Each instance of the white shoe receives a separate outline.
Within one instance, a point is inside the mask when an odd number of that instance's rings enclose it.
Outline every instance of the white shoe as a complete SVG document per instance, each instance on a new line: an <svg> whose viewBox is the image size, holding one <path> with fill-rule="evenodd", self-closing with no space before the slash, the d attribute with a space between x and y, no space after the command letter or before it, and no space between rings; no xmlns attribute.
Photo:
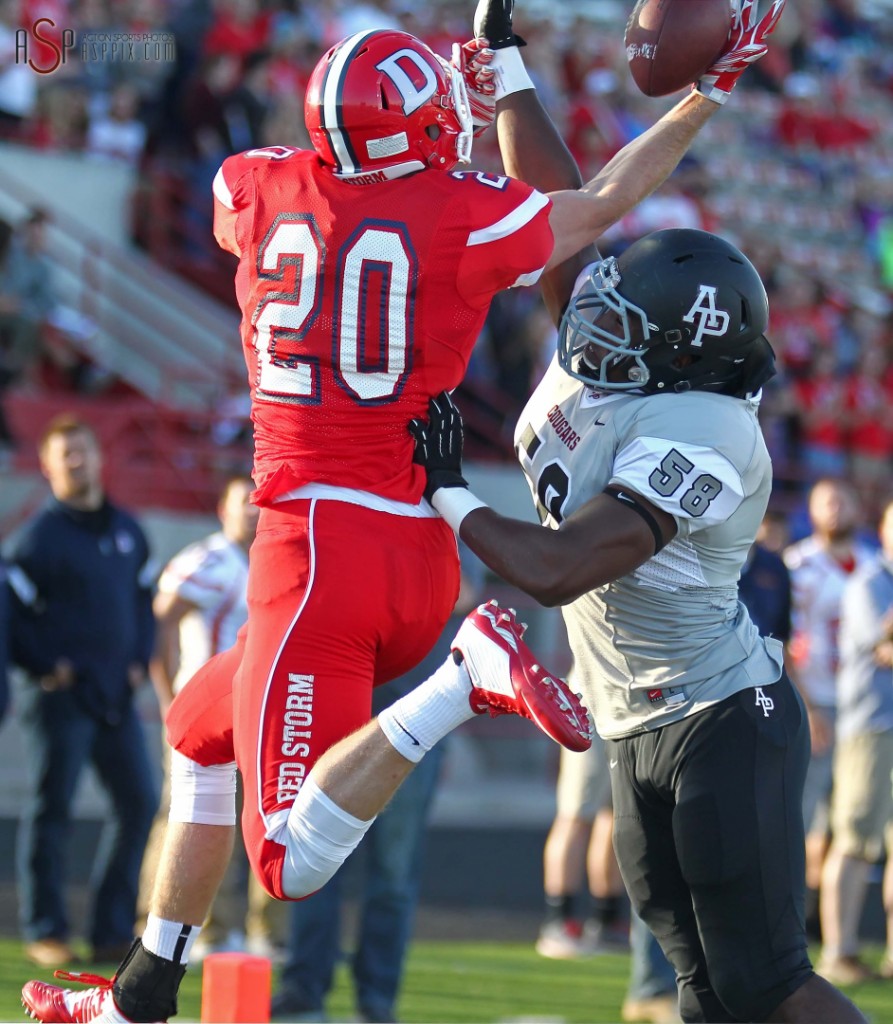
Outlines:
<svg viewBox="0 0 893 1024"><path fill-rule="evenodd" d="M543 925L535 946L536 951L539 955L551 959L578 959L591 955L592 951L588 949L583 939L583 930L580 922L573 920L554 920Z"/></svg>

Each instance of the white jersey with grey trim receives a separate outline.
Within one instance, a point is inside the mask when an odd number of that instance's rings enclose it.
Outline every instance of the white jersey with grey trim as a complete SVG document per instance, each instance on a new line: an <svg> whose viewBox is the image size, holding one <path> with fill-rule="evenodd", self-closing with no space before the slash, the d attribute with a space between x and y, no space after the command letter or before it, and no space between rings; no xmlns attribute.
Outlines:
<svg viewBox="0 0 893 1024"><path fill-rule="evenodd" d="M180 664L174 680L173 691L178 692L209 659L234 644L238 632L248 616L247 597L248 558L243 548L219 531L185 547L169 561L158 581L158 591L173 594L194 606L179 622Z"/></svg>
<svg viewBox="0 0 893 1024"><path fill-rule="evenodd" d="M555 359L524 410L515 435L516 448L543 523L553 528L611 484L632 490L675 517L679 533L660 552L627 576L590 592L563 608L574 664L571 674L575 688L583 692L602 737L615 738L659 727L699 711L745 688L770 685L780 678L783 652L779 641L761 638L736 592L740 572L766 508L771 486L771 464L757 420L758 400L743 400L702 392L656 395L598 392L566 374Z"/></svg>
<svg viewBox="0 0 893 1024"><path fill-rule="evenodd" d="M837 675L839 667L838 635L840 624L841 601L845 585L852 572L873 560L874 553L860 543L854 542L851 549L851 562L846 566L836 559L814 534L787 547L783 556L791 576L792 588L792 626L791 651L797 671L799 684L805 691L812 704L826 708L835 708L837 703Z"/></svg>

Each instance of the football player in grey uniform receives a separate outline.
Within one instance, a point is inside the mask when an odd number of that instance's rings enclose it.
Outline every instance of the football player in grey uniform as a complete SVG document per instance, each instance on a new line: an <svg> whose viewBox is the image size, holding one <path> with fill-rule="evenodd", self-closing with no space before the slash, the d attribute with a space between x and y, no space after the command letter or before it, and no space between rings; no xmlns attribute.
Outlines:
<svg viewBox="0 0 893 1024"><path fill-rule="evenodd" d="M586 271L561 320L558 355L522 414L514 440L544 527L503 517L472 495L461 475L461 416L446 393L431 402L431 423L413 425L429 481L428 498L474 552L495 571L546 606L561 605L574 658L572 677L607 744L615 815L615 849L632 904L654 933L677 972L684 1021L862 1021L856 1006L812 971L804 926L804 836L800 803L810 745L803 703L783 671L781 642L760 636L737 594L737 579L769 499L772 468L757 419L760 386L773 373L765 292L753 265L730 243L708 232L669 228L636 241L617 259L599 260Z"/></svg>
<svg viewBox="0 0 893 1024"><path fill-rule="evenodd" d="M672 228L644 237L614 258L569 262L543 279L544 299L559 324L558 354L521 415L514 442L544 527L503 517L472 495L461 475L461 417L446 393L431 403L429 424L414 423L418 458L428 469L428 498L473 551L496 572L546 606L561 605L574 657L572 674L606 742L612 781L617 857L633 906L650 927L676 970L684 1021L865 1021L858 1008L811 969L804 926L804 836L800 803L810 743L802 701L784 673L780 642L760 635L737 596L737 581L770 497L771 465L757 419L760 388L774 374L766 294L755 268L733 244L707 232ZM497 124L506 170L546 190L574 186L579 173L531 88L499 100ZM482 0L477 11L489 37L512 46L511 0Z"/></svg>

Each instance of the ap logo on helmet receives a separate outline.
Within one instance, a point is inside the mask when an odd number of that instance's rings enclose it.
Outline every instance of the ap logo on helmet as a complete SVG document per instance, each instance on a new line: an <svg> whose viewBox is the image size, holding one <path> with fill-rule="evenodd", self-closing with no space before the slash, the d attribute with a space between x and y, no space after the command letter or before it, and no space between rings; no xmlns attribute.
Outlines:
<svg viewBox="0 0 893 1024"><path fill-rule="evenodd" d="M703 335L722 337L726 332L730 323L730 314L716 307L716 287L702 284L697 298L687 314L682 318L684 322L697 324L697 330L694 338L691 343L693 347L701 347Z"/></svg>

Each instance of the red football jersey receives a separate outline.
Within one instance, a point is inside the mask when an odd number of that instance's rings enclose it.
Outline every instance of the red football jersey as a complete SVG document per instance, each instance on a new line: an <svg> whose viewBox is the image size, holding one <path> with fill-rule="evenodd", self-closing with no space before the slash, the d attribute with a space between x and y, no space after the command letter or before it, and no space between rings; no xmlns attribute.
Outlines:
<svg viewBox="0 0 893 1024"><path fill-rule="evenodd" d="M553 248L547 197L517 180L475 172L426 171L401 179L362 184L337 180L314 152L273 146L232 156L224 162L214 181L216 239L221 246L239 256L235 290L242 313L242 340L248 371L254 425L256 501L265 505L301 484L315 482L365 490L393 500L417 503L424 492L424 471L412 462L413 446L407 425L412 418L427 416L428 398L459 385L494 293L517 284L534 284Z"/></svg>

